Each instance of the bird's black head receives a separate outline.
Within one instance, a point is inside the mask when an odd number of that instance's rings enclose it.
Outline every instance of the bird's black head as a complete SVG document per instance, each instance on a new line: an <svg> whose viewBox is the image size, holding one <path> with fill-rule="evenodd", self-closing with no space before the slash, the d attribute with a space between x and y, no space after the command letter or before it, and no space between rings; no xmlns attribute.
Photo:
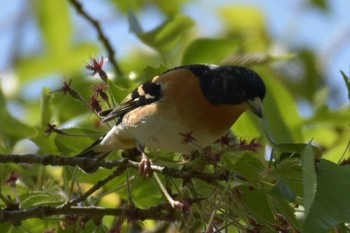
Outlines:
<svg viewBox="0 0 350 233"><path fill-rule="evenodd" d="M217 105L220 104L239 104L248 100L252 100L257 97L263 100L266 93L266 88L264 82L256 72L248 68L236 66L227 66L205 65L188 65L181 68L186 68L192 71L199 79L205 97L212 103Z"/></svg>
<svg viewBox="0 0 350 233"><path fill-rule="evenodd" d="M254 105L257 99L260 103L264 99L266 92L265 84L258 74L252 70L248 68L236 66L227 66L205 65L190 65L181 67L192 71L199 79L204 96L213 104L217 105L224 104L241 104L246 103ZM261 109L252 110L258 115L261 116Z"/></svg>

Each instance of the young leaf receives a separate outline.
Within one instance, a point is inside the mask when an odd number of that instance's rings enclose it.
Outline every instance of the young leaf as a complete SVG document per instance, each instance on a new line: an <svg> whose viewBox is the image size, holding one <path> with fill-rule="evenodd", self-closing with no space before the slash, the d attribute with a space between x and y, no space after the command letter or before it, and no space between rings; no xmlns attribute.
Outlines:
<svg viewBox="0 0 350 233"><path fill-rule="evenodd" d="M183 56L182 63L183 64L206 63L220 64L225 58L237 51L240 41L236 39L235 40L231 39L211 39L205 38L207 39L198 39L192 42L186 49Z"/></svg>
<svg viewBox="0 0 350 233"><path fill-rule="evenodd" d="M153 30L144 33L136 34L144 43L159 51L160 53L164 54L168 52L173 49L176 43L179 39L181 35L193 26L193 21L191 18L184 16L178 15L173 18L169 19L163 23Z"/></svg>
<svg viewBox="0 0 350 233"><path fill-rule="evenodd" d="M350 78L342 71L340 71L344 80L345 84L347 88L348 94L348 98L350 102Z"/></svg>
<svg viewBox="0 0 350 233"><path fill-rule="evenodd" d="M158 75L166 71L167 69L168 71L168 67L162 64L157 68L150 66L146 66L148 67L144 68L144 74L145 80L143 81L145 81L149 80Z"/></svg>

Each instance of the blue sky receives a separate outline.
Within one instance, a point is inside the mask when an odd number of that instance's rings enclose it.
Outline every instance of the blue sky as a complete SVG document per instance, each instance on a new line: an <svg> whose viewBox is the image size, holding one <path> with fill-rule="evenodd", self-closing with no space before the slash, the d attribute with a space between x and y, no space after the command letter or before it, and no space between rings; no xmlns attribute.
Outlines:
<svg viewBox="0 0 350 233"><path fill-rule="evenodd" d="M342 0L329 0L331 9L328 13L309 7L304 0L244 0L207 0L201 1L197 0L185 6L183 12L194 19L199 27L201 36L214 36L220 28L220 23L215 12L218 7L229 4L239 4L252 5L262 9L266 17L268 29L275 42L287 46L292 53L294 48L308 46L315 50L319 56L327 76L329 85L338 93L336 101L332 104L337 107L347 104L347 95L339 70L349 73L350 65L350 18L348 14L350 7L350 1ZM118 51L118 55L122 57L136 47L146 49L128 30L127 19L123 16L114 14L114 9L105 1L83 0L84 4L94 17L102 21L107 35L111 38ZM0 77L11 70L8 54L11 54L13 35L14 30L13 25L18 15L30 1L22 0L2 0L3 6L0 10L0 56ZM18 49L24 53L29 53L39 48L40 36L33 20L29 18L26 23L23 37L25 42ZM165 18L160 13L150 7L148 11L138 16L144 29L151 29ZM81 17L76 15L74 19L78 25L79 33L92 40L96 40L94 31Z"/></svg>

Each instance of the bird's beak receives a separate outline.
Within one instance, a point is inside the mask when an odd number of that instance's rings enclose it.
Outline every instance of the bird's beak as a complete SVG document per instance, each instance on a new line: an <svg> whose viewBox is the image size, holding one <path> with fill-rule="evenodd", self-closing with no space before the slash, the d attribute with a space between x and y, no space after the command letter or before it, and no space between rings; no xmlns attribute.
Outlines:
<svg viewBox="0 0 350 233"><path fill-rule="evenodd" d="M254 98L253 100L249 100L246 102L248 106L248 109L251 111L260 118L264 117L263 116L262 107L262 102L260 98L258 97Z"/></svg>

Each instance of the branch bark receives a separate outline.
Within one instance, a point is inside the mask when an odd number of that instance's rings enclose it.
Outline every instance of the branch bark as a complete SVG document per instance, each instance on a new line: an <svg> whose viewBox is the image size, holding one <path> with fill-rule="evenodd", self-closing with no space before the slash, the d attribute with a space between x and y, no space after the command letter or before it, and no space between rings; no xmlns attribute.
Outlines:
<svg viewBox="0 0 350 233"><path fill-rule="evenodd" d="M39 164L55 166L78 166L82 168L101 167L111 169L118 167L127 168L139 169L139 163L134 161L129 160L125 158L118 160L101 160L89 158L82 158L65 156L51 155L39 155L31 154L17 155L13 154L9 155L0 154L0 163L14 163L19 164L23 163L30 164ZM155 165L150 165L153 172L161 173L166 176L174 178L187 179L193 178L202 180L208 182L212 182L220 180L227 180L230 174L228 171L224 171L215 173L197 173L189 171L184 171L166 167Z"/></svg>
<svg viewBox="0 0 350 233"><path fill-rule="evenodd" d="M0 222L11 222L15 225L19 225L23 221L30 218L43 218L45 217L62 215L67 216L72 216L72 215L84 217L85 215L91 219L99 221L102 217L107 216L117 216L123 213L130 220L139 220L141 221L146 219L163 220L167 220L174 219L175 215L172 214L173 210L172 208L167 208L163 205L159 205L148 209L141 209L130 206L125 212L125 208L113 208L91 207L68 207L40 206L22 210L21 209L13 210L0 210ZM166 212L163 210L165 209L169 210Z"/></svg>

